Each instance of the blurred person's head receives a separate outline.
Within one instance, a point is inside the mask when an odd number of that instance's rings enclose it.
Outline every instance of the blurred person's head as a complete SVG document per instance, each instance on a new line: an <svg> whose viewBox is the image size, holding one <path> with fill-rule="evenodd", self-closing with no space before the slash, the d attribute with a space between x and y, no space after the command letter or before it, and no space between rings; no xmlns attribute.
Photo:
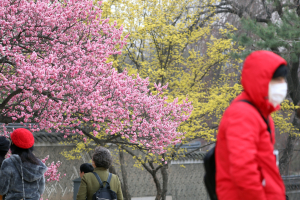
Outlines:
<svg viewBox="0 0 300 200"><path fill-rule="evenodd" d="M82 178L85 173L93 172L94 170L94 166L93 168L92 164L88 163L85 163L81 165L80 168L80 177Z"/></svg>
<svg viewBox="0 0 300 200"><path fill-rule="evenodd" d="M96 147L94 153L92 157L93 165L95 168L98 167L102 167L106 169L107 169L111 166L112 162L112 158L111 154L109 150L103 147Z"/></svg>
<svg viewBox="0 0 300 200"><path fill-rule="evenodd" d="M269 99L270 103L272 103L274 107L277 107L285 98L287 94L287 89L288 89L286 81L287 72L288 74L287 67L284 65L282 65L278 67L274 73L272 79L269 84Z"/></svg>

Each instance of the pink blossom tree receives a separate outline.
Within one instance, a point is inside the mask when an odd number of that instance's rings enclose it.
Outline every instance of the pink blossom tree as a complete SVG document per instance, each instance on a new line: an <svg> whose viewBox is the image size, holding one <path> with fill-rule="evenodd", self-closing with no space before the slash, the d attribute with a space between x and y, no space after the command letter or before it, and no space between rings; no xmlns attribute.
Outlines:
<svg viewBox="0 0 300 200"><path fill-rule="evenodd" d="M63 131L66 136L77 133L92 139L97 143L104 142L97 135L104 132L106 136L105 141L114 143L139 146L154 153L164 153L166 147L180 142L185 133L178 132L177 128L181 122L187 120L192 110L192 106L187 100L180 104L176 100L168 103L163 95L163 90L166 86L156 86L156 94L152 94L148 88L149 83L147 79L143 79L138 76L134 77L128 76L126 71L118 73L107 60L111 55L120 54L127 36L122 37L122 28L116 29L116 23L109 25L109 19L101 19L101 10L99 5L93 5L93 1L87 0L73 0L61 2L57 0L0 0L0 107L0 122L5 123L18 122L35 123L30 127L31 131L37 131L41 129Z"/></svg>
<svg viewBox="0 0 300 200"><path fill-rule="evenodd" d="M28 128L32 131L38 131L42 129L66 133L65 137L74 134L80 134L83 140L92 139L96 144L113 143L128 147L137 147L150 153L163 154L168 146L178 144L185 135L176 128L184 121L187 120L192 110L192 106L187 99L180 104L177 99L169 103L163 93L167 86L155 85L155 94L149 90L149 81L138 76L129 76L126 70L119 74L108 61L109 56L120 54L123 47L126 43L127 36L122 37L122 27L117 29L117 23L109 24L109 19L102 19L100 5L95 5L89 0L70 0L62 2L58 0L0 0L0 123L7 123L18 122L31 123ZM59 181L60 174L57 169L60 163L50 163L46 176L48 181Z"/></svg>

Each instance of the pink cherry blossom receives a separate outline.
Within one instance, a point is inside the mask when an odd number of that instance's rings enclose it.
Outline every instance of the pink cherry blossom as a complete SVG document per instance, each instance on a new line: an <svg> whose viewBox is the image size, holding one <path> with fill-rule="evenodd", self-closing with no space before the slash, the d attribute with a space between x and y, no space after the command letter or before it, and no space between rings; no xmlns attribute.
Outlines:
<svg viewBox="0 0 300 200"><path fill-rule="evenodd" d="M58 169L62 163L59 160L57 163L51 162L53 163L49 164L46 163L49 158L49 155L47 156L43 159L42 160L42 161L47 167L48 168L45 174L44 174L46 182L56 181L59 182L61 178L65 176L67 175L65 173L62 177L61 175L61 174L58 170ZM41 200L43 200L42 196L40 199ZM47 198L46 200L48 200Z"/></svg>
<svg viewBox="0 0 300 200"><path fill-rule="evenodd" d="M139 75L129 76L126 70L121 73L117 72L107 60L112 55L120 54L128 36L122 37L123 27L116 28L116 23L109 24L109 19L102 19L100 5L94 5L92 0L63 1L63 3L58 0L0 0L0 94L0 122L5 123L18 122L35 123L35 126L29 127L32 132L42 130L62 132L68 136L77 133L98 142L97 135L104 131L107 135L106 142L134 145L147 149L151 152L161 154L165 152L165 147L181 142L184 133L178 131L178 126L189 118L192 108L191 103L186 100L179 103L177 99L171 102L167 102L167 97L162 94L168 86L155 85L156 94L152 94L148 87L149 83L148 79L142 79Z"/></svg>
<svg viewBox="0 0 300 200"><path fill-rule="evenodd" d="M61 165L62 163L59 161L56 163L53 162L49 164L46 164L46 162L49 158L49 155L45 157L42 161L47 167L48 168L45 174L44 174L46 182L56 181L58 182L62 178L61 174L58 170L58 169ZM65 176L66 176L66 174L62 175Z"/></svg>

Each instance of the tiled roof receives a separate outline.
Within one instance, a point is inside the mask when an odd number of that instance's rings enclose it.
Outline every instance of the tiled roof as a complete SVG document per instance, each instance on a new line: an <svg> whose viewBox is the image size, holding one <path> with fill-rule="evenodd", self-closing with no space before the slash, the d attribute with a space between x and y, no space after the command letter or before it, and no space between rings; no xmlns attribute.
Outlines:
<svg viewBox="0 0 300 200"><path fill-rule="evenodd" d="M185 157L181 157L181 155L178 160L191 160L189 159L198 160L203 160L204 156L205 156L206 152L198 151L197 152L189 153L191 154L186 154Z"/></svg>
<svg viewBox="0 0 300 200"><path fill-rule="evenodd" d="M185 144L183 144L179 147L181 148L190 149L195 149L201 147L201 142L200 141L196 141L194 142L189 143ZM177 144L176 146L180 145L181 144Z"/></svg>
<svg viewBox="0 0 300 200"><path fill-rule="evenodd" d="M33 132L34 137L36 143L58 144L62 142L70 141L71 137L65 138L64 137L64 133L51 132L51 133L44 131L41 131L37 132ZM180 156L181 157L177 160L179 161L194 160L203 160L204 156L206 152L198 151L188 154L184 157ZM11 132L13 129L22 128L27 128L29 124L28 123L23 125L19 123L11 123L6 125L6 129ZM181 146L181 148L185 148L189 150L189 151L193 151L193 149L199 148L200 142L193 142L195 143L186 144ZM2 123L0 123L0 135L2 131ZM72 139L73 141L76 140L80 140L78 139Z"/></svg>
<svg viewBox="0 0 300 200"><path fill-rule="evenodd" d="M40 131L38 132L33 132L33 133L35 140L36 143L46 143L55 144L69 140L64 138L64 133L51 132L51 133L44 131ZM25 126L19 123L9 123L11 124L7 124L6 127L7 131L12 131L13 129L22 128L28 128L28 124L25 124ZM3 124L0 123L0 133L1 133L3 128L2 127Z"/></svg>

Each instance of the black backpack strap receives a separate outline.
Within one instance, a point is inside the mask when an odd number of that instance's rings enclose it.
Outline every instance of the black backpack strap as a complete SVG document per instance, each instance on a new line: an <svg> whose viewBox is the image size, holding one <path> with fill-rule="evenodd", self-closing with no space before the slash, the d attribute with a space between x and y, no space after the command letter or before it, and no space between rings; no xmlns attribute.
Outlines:
<svg viewBox="0 0 300 200"><path fill-rule="evenodd" d="M93 172L93 173L96 177L100 185L100 188L103 188L103 184L100 178L96 172Z"/></svg>
<svg viewBox="0 0 300 200"><path fill-rule="evenodd" d="M105 188L110 187L110 183L112 175L110 172L108 178L106 182Z"/></svg>
<svg viewBox="0 0 300 200"><path fill-rule="evenodd" d="M258 111L262 118L265 122L267 125L267 129L270 134L270 137L272 143L273 141L271 131L271 129L269 125L269 119L265 119L264 117L260 112L255 106L253 103L247 100L240 100L238 101L245 102L251 105Z"/></svg>

